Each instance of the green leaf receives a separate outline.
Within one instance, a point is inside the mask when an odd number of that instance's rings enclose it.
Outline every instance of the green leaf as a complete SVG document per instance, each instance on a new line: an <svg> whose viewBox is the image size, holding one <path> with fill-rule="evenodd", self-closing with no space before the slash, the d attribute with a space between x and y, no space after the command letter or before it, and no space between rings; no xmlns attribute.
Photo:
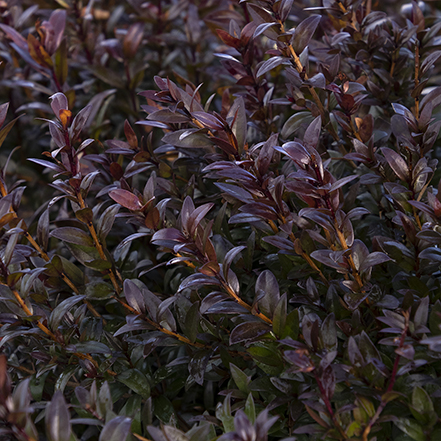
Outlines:
<svg viewBox="0 0 441 441"><path fill-rule="evenodd" d="M142 372L137 369L130 369L123 372L116 377L118 381L124 384L136 393L140 395L145 399L149 398L151 393L150 389L150 385L146 377Z"/></svg>
<svg viewBox="0 0 441 441"><path fill-rule="evenodd" d="M97 404L97 410L100 417L105 418L108 412L112 411L113 405L112 397L110 391L109 385L106 380L101 387L98 397Z"/></svg>
<svg viewBox="0 0 441 441"><path fill-rule="evenodd" d="M175 412L172 404L170 400L164 395L160 395L154 399L154 413L159 420L166 424L170 423L170 419L175 418Z"/></svg>
<svg viewBox="0 0 441 441"><path fill-rule="evenodd" d="M102 282L91 282L86 285L85 290L85 294L87 299L94 300L103 300L108 299L112 297L114 293L114 288L110 285L106 283Z"/></svg>
<svg viewBox="0 0 441 441"><path fill-rule="evenodd" d="M399 418L394 421L395 425L406 434L416 441L427 441L427 439L422 428L419 424L412 420L405 418Z"/></svg>
<svg viewBox="0 0 441 441"><path fill-rule="evenodd" d="M434 411L433 403L429 395L423 388L417 386L413 389L412 398L412 402L411 411L414 416L423 426L427 426L432 427L436 423L437 419L437 415Z"/></svg>
<svg viewBox="0 0 441 441"><path fill-rule="evenodd" d="M254 400L251 392L249 394L245 403L244 411L248 418L251 423L254 424L256 419L256 413Z"/></svg>
<svg viewBox="0 0 441 441"><path fill-rule="evenodd" d="M299 313L298 309L294 309L294 310L290 312L286 318L286 324L284 329L281 335L280 334L280 339L287 338L285 337L290 337L294 340L297 340L299 333Z"/></svg>
<svg viewBox="0 0 441 441"><path fill-rule="evenodd" d="M429 317L429 326L431 333L433 336L440 335L441 333L441 304L440 300L437 300L435 304L432 306L431 311Z"/></svg>
<svg viewBox="0 0 441 441"><path fill-rule="evenodd" d="M185 322L185 335L191 342L195 342L196 340L200 319L199 311L200 303L196 301L188 310L186 315Z"/></svg>
<svg viewBox="0 0 441 441"><path fill-rule="evenodd" d="M273 321L272 325L274 334L280 338L282 338L282 336L286 327L287 315L287 298L285 292L281 297L274 310Z"/></svg>
<svg viewBox="0 0 441 441"><path fill-rule="evenodd" d="M240 369L235 365L232 363L230 363L230 368L232 376L233 379L235 383L239 390L247 394L247 393L251 392L249 390L250 377L249 377Z"/></svg>

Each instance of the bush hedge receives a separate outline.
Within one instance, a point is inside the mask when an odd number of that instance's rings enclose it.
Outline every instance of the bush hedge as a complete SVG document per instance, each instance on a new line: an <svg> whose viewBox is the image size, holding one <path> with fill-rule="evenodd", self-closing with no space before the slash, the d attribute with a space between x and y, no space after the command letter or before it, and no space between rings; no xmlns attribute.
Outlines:
<svg viewBox="0 0 441 441"><path fill-rule="evenodd" d="M441 126L441 3L364 0L193 0L145 1L0 0L1 57L0 156L0 436L1 440L97 441L239 441L294 440L425 441L441 439L441 197L438 136Z"/></svg>

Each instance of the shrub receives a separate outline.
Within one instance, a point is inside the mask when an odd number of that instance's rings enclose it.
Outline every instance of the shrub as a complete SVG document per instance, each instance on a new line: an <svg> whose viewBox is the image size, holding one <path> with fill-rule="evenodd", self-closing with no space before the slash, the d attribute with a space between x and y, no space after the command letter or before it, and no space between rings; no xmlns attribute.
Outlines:
<svg viewBox="0 0 441 441"><path fill-rule="evenodd" d="M353 440L436 440L441 438L441 285L441 203L438 135L441 127L440 46L440 3L358 0L211 1L101 2L15 0L1 3L2 103L0 107L0 143L3 149L0 182L0 347L0 439L21 441L128 440L178 441Z"/></svg>

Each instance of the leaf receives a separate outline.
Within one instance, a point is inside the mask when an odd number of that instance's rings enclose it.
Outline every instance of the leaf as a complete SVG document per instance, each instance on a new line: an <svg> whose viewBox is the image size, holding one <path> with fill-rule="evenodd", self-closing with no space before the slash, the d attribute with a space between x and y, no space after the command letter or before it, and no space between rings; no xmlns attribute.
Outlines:
<svg viewBox="0 0 441 441"><path fill-rule="evenodd" d="M195 209L193 209L193 211L189 216L187 226L189 232L191 236L194 236L199 225L207 213L212 209L214 205L213 203L209 203L201 206Z"/></svg>
<svg viewBox="0 0 441 441"><path fill-rule="evenodd" d="M71 427L69 411L62 393L60 390L57 390L49 404L47 406L45 415L46 433L49 441L69 441L71 436Z"/></svg>
<svg viewBox="0 0 441 441"><path fill-rule="evenodd" d="M68 108L68 102L67 98L63 93L59 92L49 97L51 100L51 107L53 111L55 116L58 118L60 114L61 110L67 110Z"/></svg>
<svg viewBox="0 0 441 441"><path fill-rule="evenodd" d="M237 140L237 142L239 153L241 153L244 145L246 141L247 129L247 119L245 107L245 103L242 97L240 97L235 100L228 113L227 118L231 126L231 129Z"/></svg>
<svg viewBox="0 0 441 441"><path fill-rule="evenodd" d="M85 342L80 342L66 346L66 351L71 352L77 352L86 354L86 353L109 354L112 352L108 346L103 343L96 341L89 340Z"/></svg>
<svg viewBox="0 0 441 441"><path fill-rule="evenodd" d="M194 379L196 383L202 386L204 383L204 378L207 366L211 355L211 351L204 349L202 349L195 352L190 361L188 367L190 375Z"/></svg>
<svg viewBox="0 0 441 441"><path fill-rule="evenodd" d="M2 126L6 118L7 112L9 107L9 103L5 103L1 105L0 106L0 127Z"/></svg>
<svg viewBox="0 0 441 441"><path fill-rule="evenodd" d="M415 312L414 318L415 330L419 330L417 329L422 326L426 326L428 318L429 310L429 304L430 300L428 295L422 299L421 300Z"/></svg>
<svg viewBox="0 0 441 441"><path fill-rule="evenodd" d="M262 63L259 68L256 74L256 77L259 77L263 75L271 70L275 68L284 62L284 58L282 57L277 56L269 59Z"/></svg>
<svg viewBox="0 0 441 441"><path fill-rule="evenodd" d="M70 133L72 141L75 141L80 135L82 130L86 124L90 116L92 109L92 105L88 105L80 111L75 117L70 128Z"/></svg>
<svg viewBox="0 0 441 441"><path fill-rule="evenodd" d="M238 325L231 331L230 338L230 345L236 344L242 342L246 342L255 340L271 331L270 327L264 323L260 322L246 322Z"/></svg>
<svg viewBox="0 0 441 441"><path fill-rule="evenodd" d="M383 252L373 252L366 257L361 264L360 268L360 272L362 272L362 273L366 271L373 266L387 262L393 260Z"/></svg>
<svg viewBox="0 0 441 441"><path fill-rule="evenodd" d="M320 330L320 339L324 347L329 352L337 350L338 346L337 337L337 331L335 323L335 317L334 313L330 313L325 319L322 323Z"/></svg>
<svg viewBox="0 0 441 441"><path fill-rule="evenodd" d="M421 387L415 386L413 390L412 397L412 406L418 413L423 414L431 412L434 410L433 404L431 399L428 393Z"/></svg>
<svg viewBox="0 0 441 441"><path fill-rule="evenodd" d="M97 234L100 240L101 241L105 241L106 237L110 232L114 224L115 218L119 211L121 205L115 204L108 207L102 214L97 224Z"/></svg>
<svg viewBox="0 0 441 441"><path fill-rule="evenodd" d="M84 231L78 228L74 227L59 227L51 232L50 236L61 240L65 242L84 246L93 247L94 245L93 239Z"/></svg>
<svg viewBox="0 0 441 441"><path fill-rule="evenodd" d="M407 182L410 176L408 167L404 159L398 153L391 149L384 146L381 150L389 165L398 177L403 181Z"/></svg>
<svg viewBox="0 0 441 441"><path fill-rule="evenodd" d="M227 183L215 182L214 184L224 192L238 200L245 203L251 202L254 200L251 194L246 190L241 188L236 185L229 184Z"/></svg>
<svg viewBox="0 0 441 441"><path fill-rule="evenodd" d="M256 294L256 300L258 303L259 307L263 313L272 316L277 305L280 299L279 285L276 278L273 273L269 270L264 270L259 276L256 282L255 290Z"/></svg>
<svg viewBox="0 0 441 441"><path fill-rule="evenodd" d="M124 282L124 294L126 298L128 304L138 312L141 313L145 313L145 305L144 298L140 289L132 280L126 279Z"/></svg>
<svg viewBox="0 0 441 441"><path fill-rule="evenodd" d="M131 418L121 416L117 416L106 423L99 437L99 441L126 441L127 437L129 434L132 421Z"/></svg>
<svg viewBox="0 0 441 441"><path fill-rule="evenodd" d="M127 369L120 374L116 377L118 381L124 384L136 393L140 395L145 399L150 398L150 385L146 377L140 370L136 369Z"/></svg>
<svg viewBox="0 0 441 441"><path fill-rule="evenodd" d="M239 368L234 364L230 362L230 367L231 375L236 385L240 391L247 394L250 392L249 389L250 377L249 377Z"/></svg>
<svg viewBox="0 0 441 441"><path fill-rule="evenodd" d="M308 45L321 19L321 15L311 15L303 21L296 27L293 40L292 45L295 51L299 56L303 51Z"/></svg>
<svg viewBox="0 0 441 441"><path fill-rule="evenodd" d="M421 426L416 422L412 420L405 418L394 418L394 424L401 430L415 441L426 441L427 439Z"/></svg>
<svg viewBox="0 0 441 441"><path fill-rule="evenodd" d="M320 116L318 116L311 122L305 132L303 140L305 147L309 148L313 148L315 149L319 141L321 130L322 121Z"/></svg>
<svg viewBox="0 0 441 441"><path fill-rule="evenodd" d="M233 248L226 253L224 258L223 267L222 266L224 278L227 280L229 271L232 264L236 257L240 252L246 248L245 246L239 246Z"/></svg>
<svg viewBox="0 0 441 441"><path fill-rule="evenodd" d="M199 302L195 302L189 309L186 314L185 321L185 334L190 341L194 343L196 340L200 321L199 306Z"/></svg>
<svg viewBox="0 0 441 441"><path fill-rule="evenodd" d="M15 123L22 115L19 116L11 121L5 126L0 130L0 147L1 147L7 135L14 125Z"/></svg>
<svg viewBox="0 0 441 441"><path fill-rule="evenodd" d="M330 188L329 191L334 191L352 181L357 178L358 178L358 175L352 175L343 178L333 183Z"/></svg>
<svg viewBox="0 0 441 441"><path fill-rule="evenodd" d="M123 52L125 57L129 59L134 57L142 40L144 33L144 23L139 22L131 25L128 29L123 41Z"/></svg>
<svg viewBox="0 0 441 441"><path fill-rule="evenodd" d="M130 210L135 211L139 210L143 207L138 197L129 191L121 189L117 189L109 191L109 196L116 202L122 206Z"/></svg>

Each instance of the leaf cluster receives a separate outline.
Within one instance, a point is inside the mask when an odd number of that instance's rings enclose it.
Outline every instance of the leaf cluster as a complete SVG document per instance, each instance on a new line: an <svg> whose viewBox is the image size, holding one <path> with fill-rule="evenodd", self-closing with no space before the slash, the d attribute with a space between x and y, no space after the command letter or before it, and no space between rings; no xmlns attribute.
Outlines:
<svg viewBox="0 0 441 441"><path fill-rule="evenodd" d="M40 1L16 0L0 4L1 99L0 118L0 434L2 440L94 441L256 441L279 440L427 441L441 438L441 171L439 167L441 116L441 11L439 2L348 0L253 0L122 2Z"/></svg>

